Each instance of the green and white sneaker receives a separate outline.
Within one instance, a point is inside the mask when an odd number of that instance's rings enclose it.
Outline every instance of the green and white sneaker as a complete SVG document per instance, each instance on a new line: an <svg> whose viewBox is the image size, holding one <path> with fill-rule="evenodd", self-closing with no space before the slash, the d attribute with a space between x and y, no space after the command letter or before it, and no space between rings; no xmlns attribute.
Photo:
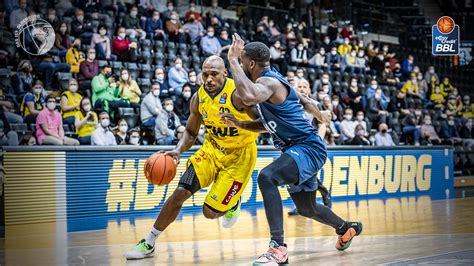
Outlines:
<svg viewBox="0 0 474 266"><path fill-rule="evenodd" d="M237 221L240 214L241 208L241 200L240 198L236 205L226 212L222 219L221 223L224 228L229 228L233 226Z"/></svg>
<svg viewBox="0 0 474 266"><path fill-rule="evenodd" d="M131 250L124 254L125 258L129 260L136 259L142 259L152 257L154 256L154 247L146 243L145 239L143 239L135 246Z"/></svg>

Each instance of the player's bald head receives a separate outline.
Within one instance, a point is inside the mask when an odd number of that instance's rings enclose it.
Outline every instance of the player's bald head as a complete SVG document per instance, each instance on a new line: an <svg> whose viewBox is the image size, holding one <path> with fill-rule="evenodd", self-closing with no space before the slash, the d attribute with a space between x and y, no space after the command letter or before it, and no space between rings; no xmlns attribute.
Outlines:
<svg viewBox="0 0 474 266"><path fill-rule="evenodd" d="M216 91L221 88L225 81L226 80L227 72L224 61L221 57L217 56L210 56L203 62L202 71L202 75L204 86L208 91L212 92Z"/></svg>
<svg viewBox="0 0 474 266"><path fill-rule="evenodd" d="M204 63L203 61L203 65L202 67L204 72L204 69L214 69L225 70L225 65L224 61L221 57L214 55L212 55L205 59Z"/></svg>

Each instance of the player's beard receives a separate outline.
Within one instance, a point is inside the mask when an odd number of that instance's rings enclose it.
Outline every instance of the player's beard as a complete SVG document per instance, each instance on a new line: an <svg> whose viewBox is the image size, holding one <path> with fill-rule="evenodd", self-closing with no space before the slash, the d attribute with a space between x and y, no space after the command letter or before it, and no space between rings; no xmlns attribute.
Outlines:
<svg viewBox="0 0 474 266"><path fill-rule="evenodd" d="M245 68L243 68L243 70L245 74L247 77L248 78L251 80L252 80L252 76L250 71L249 71Z"/></svg>

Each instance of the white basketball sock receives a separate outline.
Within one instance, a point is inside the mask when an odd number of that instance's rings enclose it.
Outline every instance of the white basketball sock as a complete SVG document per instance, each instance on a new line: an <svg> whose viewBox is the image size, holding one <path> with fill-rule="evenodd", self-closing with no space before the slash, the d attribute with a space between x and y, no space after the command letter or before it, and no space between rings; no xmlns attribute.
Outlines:
<svg viewBox="0 0 474 266"><path fill-rule="evenodd" d="M152 246L156 245L155 244L156 239L159 237L162 232L162 231L157 230L156 228L152 227L152 228L150 232L145 239L146 243Z"/></svg>

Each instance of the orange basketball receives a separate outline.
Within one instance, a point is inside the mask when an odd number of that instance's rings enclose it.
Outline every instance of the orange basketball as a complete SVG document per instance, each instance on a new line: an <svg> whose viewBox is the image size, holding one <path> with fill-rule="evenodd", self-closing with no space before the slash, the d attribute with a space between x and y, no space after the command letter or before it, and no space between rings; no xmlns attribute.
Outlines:
<svg viewBox="0 0 474 266"><path fill-rule="evenodd" d="M455 25L454 21L451 17L447 16L443 16L438 20L437 25L439 31L444 34L447 34L453 31Z"/></svg>
<svg viewBox="0 0 474 266"><path fill-rule="evenodd" d="M144 165L144 173L149 183L160 186L168 184L172 181L176 174L176 166L173 157L166 155L162 153L155 153L150 156L146 161Z"/></svg>

